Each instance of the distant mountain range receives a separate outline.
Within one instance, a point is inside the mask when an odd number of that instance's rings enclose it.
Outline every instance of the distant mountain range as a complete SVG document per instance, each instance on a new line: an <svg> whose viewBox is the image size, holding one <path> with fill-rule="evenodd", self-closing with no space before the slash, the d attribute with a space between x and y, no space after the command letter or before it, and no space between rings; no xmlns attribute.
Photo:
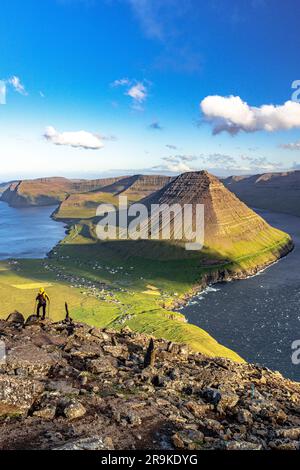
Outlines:
<svg viewBox="0 0 300 470"><path fill-rule="evenodd" d="M240 199L248 205L255 208L267 209L272 211L285 213L300 216L300 171L289 171L291 172L272 173L268 173L250 176L233 176L223 180L224 185Z"/></svg>
<svg viewBox="0 0 300 470"><path fill-rule="evenodd" d="M78 179L74 180L61 177L56 177L42 178L31 180L23 180L10 183L3 183L3 193L1 199L14 207L40 206L55 205L59 204L74 194L79 195L78 198L74 196L68 203L76 206L89 200L90 196L84 196L91 193L91 199L95 201L96 191L103 192L115 195L125 192L131 199L139 199L160 188L170 181L170 177L150 175L135 175L131 176L96 179L92 180Z"/></svg>
<svg viewBox="0 0 300 470"><path fill-rule="evenodd" d="M176 178L159 175L137 175L129 176L125 176L87 180L83 179L69 179L61 177L53 177L28 180L14 181L0 184L0 190L1 200L6 202L15 207L24 207L33 205L61 205L56 217L67 218L74 212L78 212L78 216L91 217L96 206L103 202L111 202L109 195L126 195L130 201L139 200L152 194ZM242 201L249 206L279 212L300 216L300 171L290 171L288 172L259 174L250 176L233 176L222 179L222 183Z"/></svg>
<svg viewBox="0 0 300 470"><path fill-rule="evenodd" d="M160 235L157 240L122 240L107 242L114 249L128 256L132 255L156 259L193 258L205 269L212 266L223 266L221 276L228 276L223 269L227 264L232 272L250 274L273 262L290 251L293 245L288 235L272 227L231 192L227 188L233 189L243 187L249 188L249 205L263 207L261 199L256 193L256 188L264 187L266 202L268 191L272 194L279 190L278 202L284 197L285 190L293 196L295 204L299 172L288 174L273 174L256 177L233 177L225 180L226 187L219 179L205 171L183 173L176 178L153 175L139 175L90 180L72 180L58 177L14 182L3 192L1 199L16 207L50 205L59 205L53 215L57 219L66 221L70 226L75 223L77 227L76 231L87 243L98 240L95 231L97 221L96 208L101 203L118 204L117 196L123 195L128 197L129 202L140 201L150 208L154 204L190 204L194 210L197 204L204 204L205 225L203 250L190 253L184 249L185 242L184 235L179 237L176 226L171 218L171 238L164 242ZM194 227L188 227L189 232L194 231Z"/></svg>

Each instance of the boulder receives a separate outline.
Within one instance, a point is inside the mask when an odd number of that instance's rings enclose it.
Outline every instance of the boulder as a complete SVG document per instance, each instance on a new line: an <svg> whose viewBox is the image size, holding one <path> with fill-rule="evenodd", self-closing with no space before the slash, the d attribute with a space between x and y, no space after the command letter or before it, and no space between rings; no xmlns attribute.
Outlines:
<svg viewBox="0 0 300 470"><path fill-rule="evenodd" d="M22 325L26 322L25 321L24 317L20 312L16 311L14 312L13 312L7 317L6 321L10 323L18 324Z"/></svg>
<svg viewBox="0 0 300 470"><path fill-rule="evenodd" d="M33 416L43 419L48 420L52 420L55 418L56 412L56 406L51 405L47 405L47 406L33 412Z"/></svg>
<svg viewBox="0 0 300 470"><path fill-rule="evenodd" d="M63 446L54 448L53 450L62 450L66 451L73 450L97 451L102 450L114 450L113 442L111 438L107 437L108 438L104 438L97 436L89 437L66 442Z"/></svg>
<svg viewBox="0 0 300 470"><path fill-rule="evenodd" d="M201 396L205 401L214 405L215 406L217 406L221 400L222 397L220 391L216 389L211 388L207 388L203 390L202 389Z"/></svg>
<svg viewBox="0 0 300 470"><path fill-rule="evenodd" d="M11 376L4 375L0 374L0 403L14 406L17 409L23 412L28 411L31 407L36 398L43 392L44 388L41 382L21 377Z"/></svg>
<svg viewBox="0 0 300 470"><path fill-rule="evenodd" d="M63 412L66 418L70 420L72 420L83 417L86 413L86 408L79 402L75 400L72 400L65 406Z"/></svg>
<svg viewBox="0 0 300 470"><path fill-rule="evenodd" d="M30 315L27 319L25 323L25 326L30 326L39 324L40 318L36 315Z"/></svg>
<svg viewBox="0 0 300 470"><path fill-rule="evenodd" d="M300 438L300 427L294 427L292 428L286 428L280 429L276 431L276 436L293 440L299 440Z"/></svg>

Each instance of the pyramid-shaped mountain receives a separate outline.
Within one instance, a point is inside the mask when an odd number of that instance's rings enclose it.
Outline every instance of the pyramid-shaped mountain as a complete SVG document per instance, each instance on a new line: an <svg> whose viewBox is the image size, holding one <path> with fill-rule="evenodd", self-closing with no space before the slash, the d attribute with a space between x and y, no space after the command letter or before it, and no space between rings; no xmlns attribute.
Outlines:
<svg viewBox="0 0 300 470"><path fill-rule="evenodd" d="M219 179L205 171L185 173L177 177L164 187L142 201L149 208L154 204L181 204L179 205L190 204L195 208L197 204L202 204L204 208L204 251L214 256L234 260L242 260L252 256L259 256L273 261L289 251L292 247L292 241L288 235L272 227L260 216L242 202L222 184ZM179 242L174 235L172 242Z"/></svg>

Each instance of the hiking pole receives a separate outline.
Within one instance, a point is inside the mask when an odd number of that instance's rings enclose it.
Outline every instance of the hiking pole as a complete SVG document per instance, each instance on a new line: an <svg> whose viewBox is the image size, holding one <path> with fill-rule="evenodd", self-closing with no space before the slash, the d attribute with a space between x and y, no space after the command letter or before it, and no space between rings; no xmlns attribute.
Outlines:
<svg viewBox="0 0 300 470"><path fill-rule="evenodd" d="M65 321L69 322L70 320L69 311L67 302L65 302L65 310L66 312Z"/></svg>
<svg viewBox="0 0 300 470"><path fill-rule="evenodd" d="M50 321L50 299L48 302L48 318Z"/></svg>

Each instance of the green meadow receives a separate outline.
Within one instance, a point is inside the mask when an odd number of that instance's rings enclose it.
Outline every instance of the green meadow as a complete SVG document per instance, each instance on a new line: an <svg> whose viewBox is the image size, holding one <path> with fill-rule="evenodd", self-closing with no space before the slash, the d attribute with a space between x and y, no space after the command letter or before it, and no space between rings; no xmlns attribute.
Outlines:
<svg viewBox="0 0 300 470"><path fill-rule="evenodd" d="M0 283L1 317L5 318L11 311L17 310L28 316L34 312L35 296L40 286L45 287L51 299L49 315L55 321L64 318L64 305L67 301L72 319L96 326L117 329L129 326L132 330L149 334L158 338L163 337L171 341L187 343L192 349L211 356L223 356L238 361L242 360L236 353L222 346L201 328L187 323L183 315L173 311L174 304L193 292L205 274L218 270L238 271L269 262L276 257L288 240L288 236L277 231L274 242L268 250L264 249L248 256L240 256L239 247L236 258L229 259L207 250L202 253L187 253L183 248L160 242L97 242L91 236L90 227L82 223L73 227L63 241L57 245L48 258L43 260L28 260L4 261L0 263Z"/></svg>

